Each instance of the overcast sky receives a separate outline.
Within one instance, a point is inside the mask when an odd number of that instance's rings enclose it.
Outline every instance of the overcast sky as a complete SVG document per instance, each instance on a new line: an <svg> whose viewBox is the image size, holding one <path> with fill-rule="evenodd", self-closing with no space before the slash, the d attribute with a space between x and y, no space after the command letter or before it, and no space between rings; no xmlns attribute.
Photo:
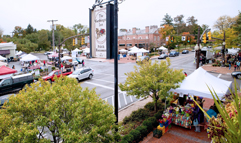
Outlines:
<svg viewBox="0 0 241 143"><path fill-rule="evenodd" d="M172 17L183 14L186 22L187 17L194 16L198 21L199 25L206 24L212 27L214 23L220 16L227 15L233 17L237 15L241 9L241 0L126 0L121 4L119 6L119 22L118 29L122 28L131 29L135 27L143 29L147 26L154 25L160 25L163 17L167 13ZM46 21L52 19L59 20L55 23L63 25L66 27L71 27L75 24L81 23L88 26L89 22L89 7L90 9L96 0L0 0L0 28L4 31L4 35L11 35L11 33L14 29L15 26L20 26L23 28L27 28L27 25L30 24L38 30L45 29L50 29L50 23Z"/></svg>

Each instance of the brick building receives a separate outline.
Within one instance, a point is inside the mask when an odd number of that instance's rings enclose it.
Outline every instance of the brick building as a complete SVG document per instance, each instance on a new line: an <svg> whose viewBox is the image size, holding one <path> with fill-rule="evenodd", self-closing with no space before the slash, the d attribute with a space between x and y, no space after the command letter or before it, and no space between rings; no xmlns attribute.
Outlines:
<svg viewBox="0 0 241 143"><path fill-rule="evenodd" d="M158 26L154 25L155 26L146 26L145 29L143 29L137 30L136 28L132 28L132 30L123 31L119 31L118 36L118 50L123 49L128 49L134 46L141 48L148 49L150 48L150 43L154 43L155 45L155 47L160 47L163 42L160 38L160 34L158 32L159 29Z"/></svg>

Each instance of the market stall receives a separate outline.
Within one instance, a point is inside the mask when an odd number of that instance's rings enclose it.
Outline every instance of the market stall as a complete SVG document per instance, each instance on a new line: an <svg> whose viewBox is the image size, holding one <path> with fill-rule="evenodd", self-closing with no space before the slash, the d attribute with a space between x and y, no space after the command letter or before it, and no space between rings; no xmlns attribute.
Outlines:
<svg viewBox="0 0 241 143"><path fill-rule="evenodd" d="M5 75L15 73L18 71L5 66L1 66L0 69L0 75Z"/></svg>

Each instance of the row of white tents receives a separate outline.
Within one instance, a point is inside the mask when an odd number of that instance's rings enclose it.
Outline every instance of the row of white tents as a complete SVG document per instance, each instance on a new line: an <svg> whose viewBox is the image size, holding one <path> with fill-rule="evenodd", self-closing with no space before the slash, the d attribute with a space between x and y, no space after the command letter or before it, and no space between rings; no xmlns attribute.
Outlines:
<svg viewBox="0 0 241 143"><path fill-rule="evenodd" d="M123 49L119 50L120 53L126 53L130 54L139 53L148 53L149 51L142 48L140 49L135 46L129 49L130 51ZM162 46L161 47L156 50L158 50L167 51L168 49Z"/></svg>

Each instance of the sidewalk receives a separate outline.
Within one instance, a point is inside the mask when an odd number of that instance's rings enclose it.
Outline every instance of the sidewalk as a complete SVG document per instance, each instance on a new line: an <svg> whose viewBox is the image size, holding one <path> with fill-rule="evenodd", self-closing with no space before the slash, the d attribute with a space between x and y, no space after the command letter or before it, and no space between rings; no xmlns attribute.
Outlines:
<svg viewBox="0 0 241 143"><path fill-rule="evenodd" d="M213 67L212 64L205 64L207 65L203 65L202 68L207 71L212 72L213 72L221 74L226 74L231 75L231 74L234 70L234 69L233 65L229 71L229 67Z"/></svg>

